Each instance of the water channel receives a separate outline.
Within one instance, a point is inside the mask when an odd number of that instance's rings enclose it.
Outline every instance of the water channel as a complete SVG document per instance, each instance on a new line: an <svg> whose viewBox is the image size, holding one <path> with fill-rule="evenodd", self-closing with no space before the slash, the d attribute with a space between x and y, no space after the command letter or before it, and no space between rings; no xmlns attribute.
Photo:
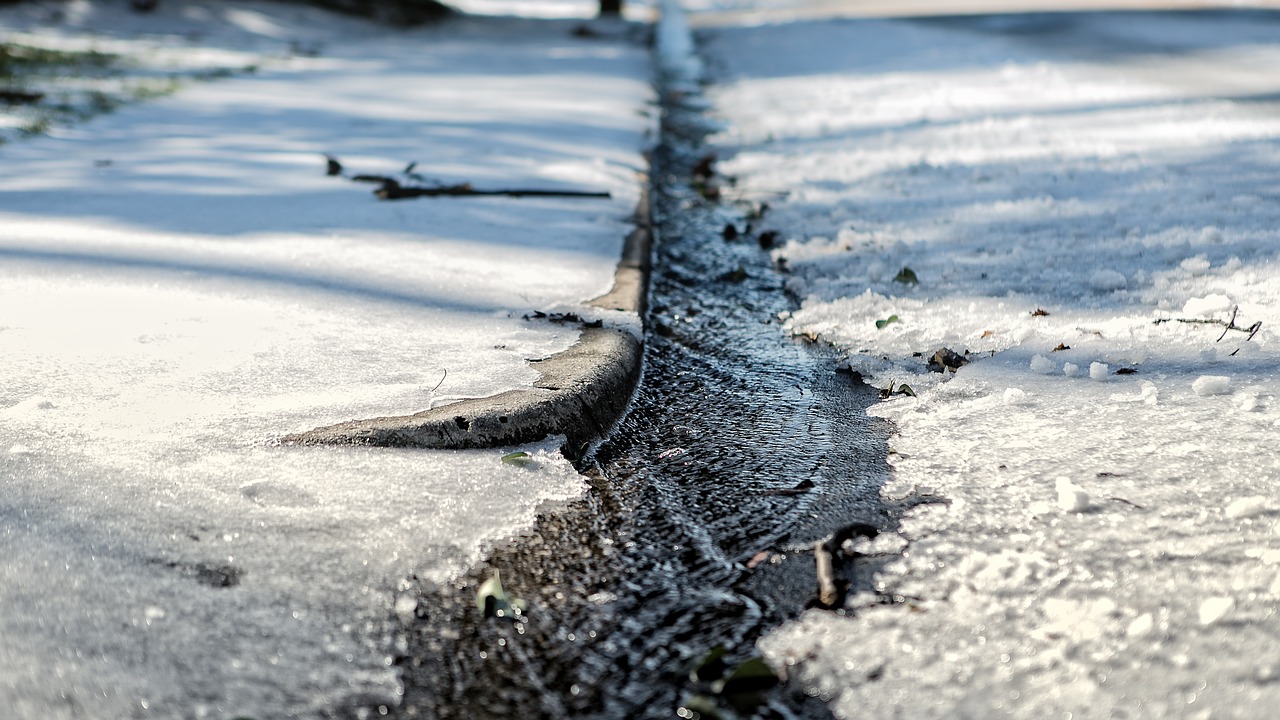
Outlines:
<svg viewBox="0 0 1280 720"><path fill-rule="evenodd" d="M826 706L794 686L780 685L739 708L716 682L752 660L756 638L818 602L814 543L846 529L890 528L895 520L878 495L884 478L887 428L863 412L877 398L827 350L784 337L776 317L793 306L760 238L768 226L767 212L708 198L703 176L713 164L701 145L707 130L697 95L667 98L662 145L654 156L655 249L643 379L629 412L611 435L579 463L592 488L579 502L545 511L533 531L496 549L487 562L451 586L426 592L403 660L407 694L398 716L442 718L631 718L710 717L827 718ZM498 568L506 591L528 603L520 618L486 616L476 605L477 588ZM866 560L835 557L840 589L870 583L873 566Z"/></svg>

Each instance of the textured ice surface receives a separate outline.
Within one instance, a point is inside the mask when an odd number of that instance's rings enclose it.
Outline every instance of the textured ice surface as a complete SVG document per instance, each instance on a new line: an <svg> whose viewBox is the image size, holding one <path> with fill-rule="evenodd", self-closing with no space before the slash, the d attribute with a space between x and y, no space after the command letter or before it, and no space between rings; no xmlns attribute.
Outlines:
<svg viewBox="0 0 1280 720"><path fill-rule="evenodd" d="M345 419L412 412L453 400L525 386L537 376L527 362L565 348L577 338L572 327L522 320L532 310L572 310L608 289L637 198L645 134L648 66L643 47L573 38L570 24L480 18L419 31L381 28L294 4L165 2L151 15L129 13L121 1L68 3L55 25L48 4L25 3L0 12L0 28L51 43L102 43L126 53L168 47L233 54L238 65L257 62L257 74L184 87L175 95L3 148L0 197L0 703L3 718L234 718L322 717L397 703L402 618L411 616L410 579L445 581L477 558L484 547L530 524L540 503L576 497L585 486L550 440L529 448L536 461L522 468L500 462L504 450L464 452L277 447L272 438ZM609 190L613 200L477 198L379 202L367 186L325 175L324 153L333 153L354 173L398 174L413 160L423 176L484 187L527 186Z"/></svg>
<svg viewBox="0 0 1280 720"><path fill-rule="evenodd" d="M896 605L851 597L847 616L815 610L760 641L765 655L831 704L838 717L1269 717L1280 700L1280 529L1274 496L1280 473L1280 375L1275 328L1280 325L1280 169L1280 74L1280 23L1273 14L1205 15L1152 14L1018 16L927 21L810 21L710 31L706 48L720 74L710 94L725 125L715 140L742 196L771 204L764 223L787 239L774 253L792 271L788 289L804 299L786 327L836 344L873 384L910 383L919 397L894 396L871 411L893 422L891 499L926 488L947 502L919 506L902 521L909 548L878 577ZM927 373L924 360L943 347L971 355L955 375ZM894 281L907 266L919 284ZM1262 321L1252 340L1240 329Z"/></svg>

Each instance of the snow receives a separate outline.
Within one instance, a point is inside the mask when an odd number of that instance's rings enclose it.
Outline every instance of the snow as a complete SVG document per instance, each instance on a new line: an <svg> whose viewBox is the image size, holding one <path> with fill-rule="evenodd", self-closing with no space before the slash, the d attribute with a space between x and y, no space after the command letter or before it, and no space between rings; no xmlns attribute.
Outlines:
<svg viewBox="0 0 1280 720"><path fill-rule="evenodd" d="M573 327L523 320L531 310L569 311L632 327L636 317L590 311L583 303L609 289L638 195L651 120L647 51L622 36L575 39L572 22L477 18L434 29L389 29L299 6L252 2L165 3L151 16L129 13L123 0L78 0L54 23L45 4L21 4L0 11L4 34L54 44L96 44L152 61L161 53L229 59L258 69L214 82L182 84L175 94L0 148L6 172L0 179L0 532L5 550L0 566L0 704L12 718L107 717L319 717L398 704L401 689L395 661L418 582L447 582L497 541L530 525L539 507L580 496L585 482L558 453L556 437L523 448L534 460L521 466L500 462L506 450L455 452L277 446L282 435L356 417L410 413L454 400L528 386L537 376L526 362L565 349L578 337ZM463 198L378 202L368 186L325 174L325 152L340 158L349 173L398 174L413 160L421 174L449 183L608 190L613 199Z"/></svg>
<svg viewBox="0 0 1280 720"><path fill-rule="evenodd" d="M1202 396L1217 395L1223 395L1231 392L1231 377L1218 375L1204 375L1197 378L1193 381L1192 386L1193 391L1198 395Z"/></svg>
<svg viewBox="0 0 1280 720"><path fill-rule="evenodd" d="M1090 507L1089 495L1084 489L1064 477L1059 477L1055 482L1055 488L1057 495L1057 505L1062 511L1077 513L1084 511Z"/></svg>
<svg viewBox="0 0 1280 720"><path fill-rule="evenodd" d="M1280 524L1271 502L1280 473L1276 326L1280 328L1280 78L1277 16L1255 12L1041 15L924 19L821 19L824 2L787 2L797 13L708 15L703 49L714 81L707 93L723 126L712 140L741 200L770 204L762 226L787 239L773 251L802 306L784 318L788 331L832 343L876 387L908 382L919 396L891 396L870 410L891 423L889 501L933 500L907 510L898 533L910 541L906 553L886 557L876 582L890 605L867 593L850 597L842 614L812 609L759 641L763 655L843 717L1267 717L1280 698L1280 580L1271 559L1280 548ZM924 361L942 348L970 355L956 373L929 373ZM911 268L919 283L895 281L902 268Z"/></svg>

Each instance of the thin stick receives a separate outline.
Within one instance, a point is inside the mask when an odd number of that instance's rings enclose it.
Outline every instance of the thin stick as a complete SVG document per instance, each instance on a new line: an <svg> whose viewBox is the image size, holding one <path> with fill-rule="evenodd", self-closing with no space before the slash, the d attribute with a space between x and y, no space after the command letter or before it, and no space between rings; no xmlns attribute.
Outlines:
<svg viewBox="0 0 1280 720"><path fill-rule="evenodd" d="M1173 321L1186 324L1222 325L1225 329L1216 341L1221 341L1231 329L1248 333L1247 341L1252 340L1260 330L1263 322L1257 321L1246 328L1235 324L1237 310L1233 310L1232 318L1228 321L1217 319L1183 318L1159 318L1153 321L1157 325Z"/></svg>
<svg viewBox="0 0 1280 720"><path fill-rule="evenodd" d="M1219 342L1226 336L1227 332L1236 327L1235 322L1238 312L1238 306L1234 306L1232 309L1232 314L1225 328L1219 338L1214 342Z"/></svg>
<svg viewBox="0 0 1280 720"><path fill-rule="evenodd" d="M817 541L814 546L817 579L819 587L819 602L825 607L829 608L834 606L838 598L838 591L835 584L831 553L827 550L823 541Z"/></svg>
<svg viewBox="0 0 1280 720"><path fill-rule="evenodd" d="M439 382L432 388L430 392L435 392L443 383L447 377L448 373L447 367L444 370L444 374Z"/></svg>
<svg viewBox="0 0 1280 720"><path fill-rule="evenodd" d="M611 198L611 193L602 191L550 190L544 189L510 189L478 190L467 184L425 188L421 187L406 187L391 183L385 183L375 193L380 199L387 200L407 199L420 197L459 196L559 197Z"/></svg>

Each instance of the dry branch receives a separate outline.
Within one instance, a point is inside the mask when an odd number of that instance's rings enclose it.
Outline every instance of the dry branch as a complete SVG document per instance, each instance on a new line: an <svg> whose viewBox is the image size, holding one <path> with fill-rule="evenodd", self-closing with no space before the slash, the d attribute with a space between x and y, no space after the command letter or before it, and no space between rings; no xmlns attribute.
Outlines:
<svg viewBox="0 0 1280 720"><path fill-rule="evenodd" d="M396 200L422 197L459 196L562 197L611 198L611 193L600 191L551 190L545 189L523 189L519 188L483 190L472 187L470 183L430 187L404 186L395 181L385 182L374 192L382 200Z"/></svg>

